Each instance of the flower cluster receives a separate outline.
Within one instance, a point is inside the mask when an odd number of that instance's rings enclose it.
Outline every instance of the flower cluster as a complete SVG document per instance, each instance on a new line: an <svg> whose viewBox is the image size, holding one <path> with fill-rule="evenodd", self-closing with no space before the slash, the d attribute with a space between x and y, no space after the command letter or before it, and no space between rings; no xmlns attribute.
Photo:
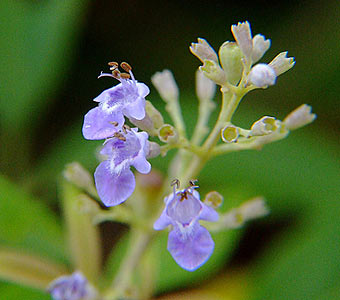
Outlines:
<svg viewBox="0 0 340 300"><path fill-rule="evenodd" d="M99 164L95 172L95 182L98 194L101 199L106 206L114 206L119 204L126 200L133 192L135 187L135 178L129 166L134 166L140 173L148 173L152 167L146 160L149 150L148 134L145 132L138 132L137 128L131 128L125 124L125 117L137 120L141 120L145 118L145 98L149 93L149 89L144 83L140 83L135 80L130 64L125 63L121 63L121 68L128 73L121 73L118 68L118 62L109 63L112 74L107 73L103 73L98 77L107 76L117 79L120 83L113 87L102 92L94 101L100 104L88 112L84 118L83 130L83 135L86 139L95 140L106 139L103 148L100 153L105 156L105 160Z"/></svg>
<svg viewBox="0 0 340 300"><path fill-rule="evenodd" d="M258 62L269 48L271 43L269 39L265 39L264 35L258 34L253 37L252 36L249 22L244 22L237 25L232 25L231 29L236 42L226 42L220 47L218 56L206 40L199 38L197 43L192 43L190 50L196 56L203 62L201 69L206 76L221 86L236 85L237 84L254 88L265 88L276 83L276 77L287 71L295 65L294 58L287 58L287 52L283 52L276 56L269 64L259 63L251 67L254 64Z"/></svg>

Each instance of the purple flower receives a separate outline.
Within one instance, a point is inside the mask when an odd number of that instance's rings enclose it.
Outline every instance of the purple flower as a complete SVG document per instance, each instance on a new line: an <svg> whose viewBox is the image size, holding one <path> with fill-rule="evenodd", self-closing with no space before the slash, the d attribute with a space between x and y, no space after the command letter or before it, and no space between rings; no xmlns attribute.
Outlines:
<svg viewBox="0 0 340 300"><path fill-rule="evenodd" d="M218 220L218 214L213 208L209 207L200 201L200 194L192 187L176 192L174 187L174 192L164 199L166 206L162 214L154 224L154 230L161 230L170 225L173 226L168 239L168 249L175 261L183 268L189 271L193 271L200 267L208 260L214 249L214 243L208 230L199 224L199 220L204 220L213 222Z"/></svg>
<svg viewBox="0 0 340 300"><path fill-rule="evenodd" d="M143 83L137 83L130 69L129 74L131 79L121 76L121 73L117 72L115 76L111 74L102 74L98 77L105 76L110 76L120 81L120 84L104 91L94 99L95 102L99 102L99 106L90 110L85 116L82 132L86 139L94 140L103 139L111 137L122 128L124 121L124 116L140 120L145 117L145 98L149 93L149 88Z"/></svg>
<svg viewBox="0 0 340 300"><path fill-rule="evenodd" d="M144 174L149 173L151 169L151 165L146 159L149 149L148 134L145 132L138 132L138 128L132 128L124 132L116 133L114 137L106 141L103 148L100 153L108 158L106 160L99 164L94 174L96 187L100 198L106 206L114 206L123 202L133 193L135 186L135 179L134 175L130 169L130 166L135 167L137 171Z"/></svg>
<svg viewBox="0 0 340 300"><path fill-rule="evenodd" d="M50 285L48 289L49 293L50 293L54 300L73 300L88 299L92 299L95 294L94 290L89 284L86 278L79 272L75 272L71 275L67 276L62 276L53 281Z"/></svg>

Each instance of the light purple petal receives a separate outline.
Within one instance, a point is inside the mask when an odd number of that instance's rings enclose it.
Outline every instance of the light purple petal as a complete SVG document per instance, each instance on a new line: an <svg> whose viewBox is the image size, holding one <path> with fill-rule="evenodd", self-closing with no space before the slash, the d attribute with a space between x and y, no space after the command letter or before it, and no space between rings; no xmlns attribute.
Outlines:
<svg viewBox="0 0 340 300"><path fill-rule="evenodd" d="M145 99L141 97L137 97L137 99L133 102L129 104L126 105L123 111L124 115L125 115L129 118L131 118L131 117L138 120L142 120L145 116Z"/></svg>
<svg viewBox="0 0 340 300"><path fill-rule="evenodd" d="M86 139L93 140L98 140L107 138L111 136L116 132L121 129L121 128L124 123L124 118L122 113L117 112L109 114L103 111L100 107L97 107L92 109L85 115L84 120L83 128L82 129L83 135ZM116 122L118 123L117 127L110 122Z"/></svg>
<svg viewBox="0 0 340 300"><path fill-rule="evenodd" d="M165 210L164 210L161 215L155 222L153 226L154 229L157 230L162 230L164 229L171 224L171 220L167 215Z"/></svg>
<svg viewBox="0 0 340 300"><path fill-rule="evenodd" d="M199 226L198 229L193 232L193 235L189 235L186 239L183 239L179 231L175 229L170 232L168 242L168 249L172 256L179 265L183 268L189 271L193 271L201 266L208 260L212 253L214 248L214 243L212 239L208 230L201 226Z"/></svg>
<svg viewBox="0 0 340 300"><path fill-rule="evenodd" d="M135 159L132 164L136 169L139 172L143 174L146 174L150 172L151 168L151 164L147 161L145 157L139 157Z"/></svg>
<svg viewBox="0 0 340 300"><path fill-rule="evenodd" d="M137 84L138 93L140 97L145 98L150 92L149 88L148 87L148 86L143 83L137 83L136 86Z"/></svg>
<svg viewBox="0 0 340 300"><path fill-rule="evenodd" d="M201 203L202 205L202 210L199 217L200 220L204 220L212 222L214 222L218 221L219 217L219 215L213 208L208 206L203 203Z"/></svg>
<svg viewBox="0 0 340 300"><path fill-rule="evenodd" d="M112 174L110 170L110 161L105 161L100 163L96 170L94 174L97 191L99 196L103 203L107 206L115 206L123 202L133 193L135 186L135 179L134 175L131 170L127 169L123 170L120 174Z"/></svg>
<svg viewBox="0 0 340 300"><path fill-rule="evenodd" d="M104 102L110 100L112 97L117 96L120 98L124 96L121 92L120 93L122 84L121 83L117 85L105 90L99 95L95 98L94 97L93 101L98 102Z"/></svg>

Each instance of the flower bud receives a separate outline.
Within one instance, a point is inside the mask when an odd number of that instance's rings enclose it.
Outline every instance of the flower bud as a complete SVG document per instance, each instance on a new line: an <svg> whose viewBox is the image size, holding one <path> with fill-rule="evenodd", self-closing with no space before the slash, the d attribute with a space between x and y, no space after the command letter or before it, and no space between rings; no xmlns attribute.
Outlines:
<svg viewBox="0 0 340 300"><path fill-rule="evenodd" d="M222 85L226 82L226 75L222 68L216 62L212 60L205 60L203 66L200 67L200 69L204 74L207 77L213 81L217 84Z"/></svg>
<svg viewBox="0 0 340 300"><path fill-rule="evenodd" d="M312 107L306 104L303 104L291 112L283 121L287 129L292 130L294 130L304 126L314 121L316 117L316 114L311 113Z"/></svg>
<svg viewBox="0 0 340 300"><path fill-rule="evenodd" d="M273 68L270 66L266 64L261 63L256 65L251 69L251 70L248 77L248 81L258 87L263 88L268 87L266 86L274 85L276 81L276 74Z"/></svg>
<svg viewBox="0 0 340 300"><path fill-rule="evenodd" d="M260 60L265 53L270 47L271 42L268 38L266 41L264 35L258 34L253 38L253 42L252 59L252 63L255 63Z"/></svg>
<svg viewBox="0 0 340 300"><path fill-rule="evenodd" d="M146 105L145 109L147 114L148 114L152 121L154 126L154 128L158 129L159 128L163 125L164 125L164 121L163 117L160 112L156 109L150 101L146 101Z"/></svg>
<svg viewBox="0 0 340 300"><path fill-rule="evenodd" d="M251 33L250 25L247 21L242 23L240 22L236 25L232 25L231 30L238 45L241 50L247 61L249 61L250 57L252 53L253 43Z"/></svg>
<svg viewBox="0 0 340 300"><path fill-rule="evenodd" d="M152 158L157 157L160 153L160 148L159 144L158 144L154 142L149 142L149 150L147 156L147 158Z"/></svg>
<svg viewBox="0 0 340 300"><path fill-rule="evenodd" d="M178 99L179 93L179 91L176 83L172 73L170 70L163 70L162 72L158 72L154 74L151 78L151 80L153 84L159 93L162 99L167 102L172 101Z"/></svg>
<svg viewBox="0 0 340 300"><path fill-rule="evenodd" d="M165 143L176 143L178 140L178 134L174 127L173 126L168 124L164 124L163 126L158 129L158 136L161 141Z"/></svg>
<svg viewBox="0 0 340 300"><path fill-rule="evenodd" d="M267 135L275 131L280 128L280 121L275 119L274 117L264 116L259 120L257 121L252 125L250 134L253 136L260 136Z"/></svg>
<svg viewBox="0 0 340 300"><path fill-rule="evenodd" d="M246 221L254 219L268 215L270 211L262 197L259 197L249 200L241 205L238 209L238 211L243 217L244 221Z"/></svg>
<svg viewBox="0 0 340 300"><path fill-rule="evenodd" d="M226 74L227 80L232 84L237 84L239 81L242 75L242 73L243 67L241 58L242 60L243 55L239 47L236 43L230 42L226 41L228 42L223 43L219 50L219 55L221 64Z"/></svg>
<svg viewBox="0 0 340 300"><path fill-rule="evenodd" d="M205 60L211 60L217 62L218 62L218 58L216 53L215 51L209 44L205 39L199 38L198 39L198 43L192 43L190 47L189 48L192 53L204 63Z"/></svg>
<svg viewBox="0 0 340 300"><path fill-rule="evenodd" d="M92 175L79 163L77 162L72 162L74 163L67 164L65 169L63 173L64 177L70 182L74 184L78 187L82 189L91 191L91 192L95 191L94 183Z"/></svg>
<svg viewBox="0 0 340 300"><path fill-rule="evenodd" d="M228 125L222 129L221 132L221 137L223 141L223 142L228 143L233 143L237 141L239 136L239 132L238 128L232 125Z"/></svg>
<svg viewBox="0 0 340 300"><path fill-rule="evenodd" d="M210 101L214 97L216 89L216 85L213 81L206 77L200 69L199 68L196 72L196 93L200 101Z"/></svg>
<svg viewBox="0 0 340 300"><path fill-rule="evenodd" d="M136 126L140 129L147 132L148 134L152 136L156 136L157 134L157 129L163 125L164 121L162 116L158 110L152 105L150 101L146 101L145 111L146 111L145 117L141 120L137 120L137 119L131 117L129 118L130 122Z"/></svg>
<svg viewBox="0 0 340 300"><path fill-rule="evenodd" d="M207 194L206 194L205 198L203 202L207 205L213 208L217 208L221 206L223 202L223 196L219 193L216 191L212 191Z"/></svg>
<svg viewBox="0 0 340 300"><path fill-rule="evenodd" d="M289 57L288 59L287 54L289 52L283 52L279 54L268 64L275 70L276 76L278 76L287 71L295 65L295 62L293 57Z"/></svg>

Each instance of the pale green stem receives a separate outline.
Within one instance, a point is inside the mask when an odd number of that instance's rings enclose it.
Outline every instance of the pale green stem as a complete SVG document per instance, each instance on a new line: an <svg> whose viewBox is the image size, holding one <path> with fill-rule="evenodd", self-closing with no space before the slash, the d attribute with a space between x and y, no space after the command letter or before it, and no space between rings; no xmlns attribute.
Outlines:
<svg viewBox="0 0 340 300"><path fill-rule="evenodd" d="M166 107L165 107L167 111L174 123L175 128L177 129L180 136L181 137L186 137L186 134L185 123L184 123L182 114L178 99L173 99L170 101L166 101Z"/></svg>
<svg viewBox="0 0 340 300"><path fill-rule="evenodd" d="M237 143L226 144L220 145L214 148L214 149L211 153L212 156L216 156L227 153L232 152L244 150L260 150L265 144L280 140L285 138L289 133L289 131L285 130L285 131L274 134L276 133L266 136L251 137L251 138L240 141Z"/></svg>
<svg viewBox="0 0 340 300"><path fill-rule="evenodd" d="M203 145L203 149L206 154L201 156L195 156L192 160L189 166L186 168L186 172L180 176L180 180L185 183L197 176L209 158L210 153L217 143L220 137L220 130L224 127L226 123L231 121L232 116L236 109L244 93L236 94L228 91L226 92L222 92L222 107L217 121L212 131L208 137Z"/></svg>
<svg viewBox="0 0 340 300"><path fill-rule="evenodd" d="M153 236L153 232L144 231L137 229L133 228L131 231L130 244L126 255L121 265L111 288L108 292L104 299L110 300L117 299L124 296L131 285L131 281L136 268L142 257L147 247Z"/></svg>
<svg viewBox="0 0 340 300"><path fill-rule="evenodd" d="M214 102L208 99L203 100L199 102L198 120L196 125L194 131L191 141L193 145L199 145L202 141L208 132L209 130L208 124L209 118L216 105L215 104Z"/></svg>

